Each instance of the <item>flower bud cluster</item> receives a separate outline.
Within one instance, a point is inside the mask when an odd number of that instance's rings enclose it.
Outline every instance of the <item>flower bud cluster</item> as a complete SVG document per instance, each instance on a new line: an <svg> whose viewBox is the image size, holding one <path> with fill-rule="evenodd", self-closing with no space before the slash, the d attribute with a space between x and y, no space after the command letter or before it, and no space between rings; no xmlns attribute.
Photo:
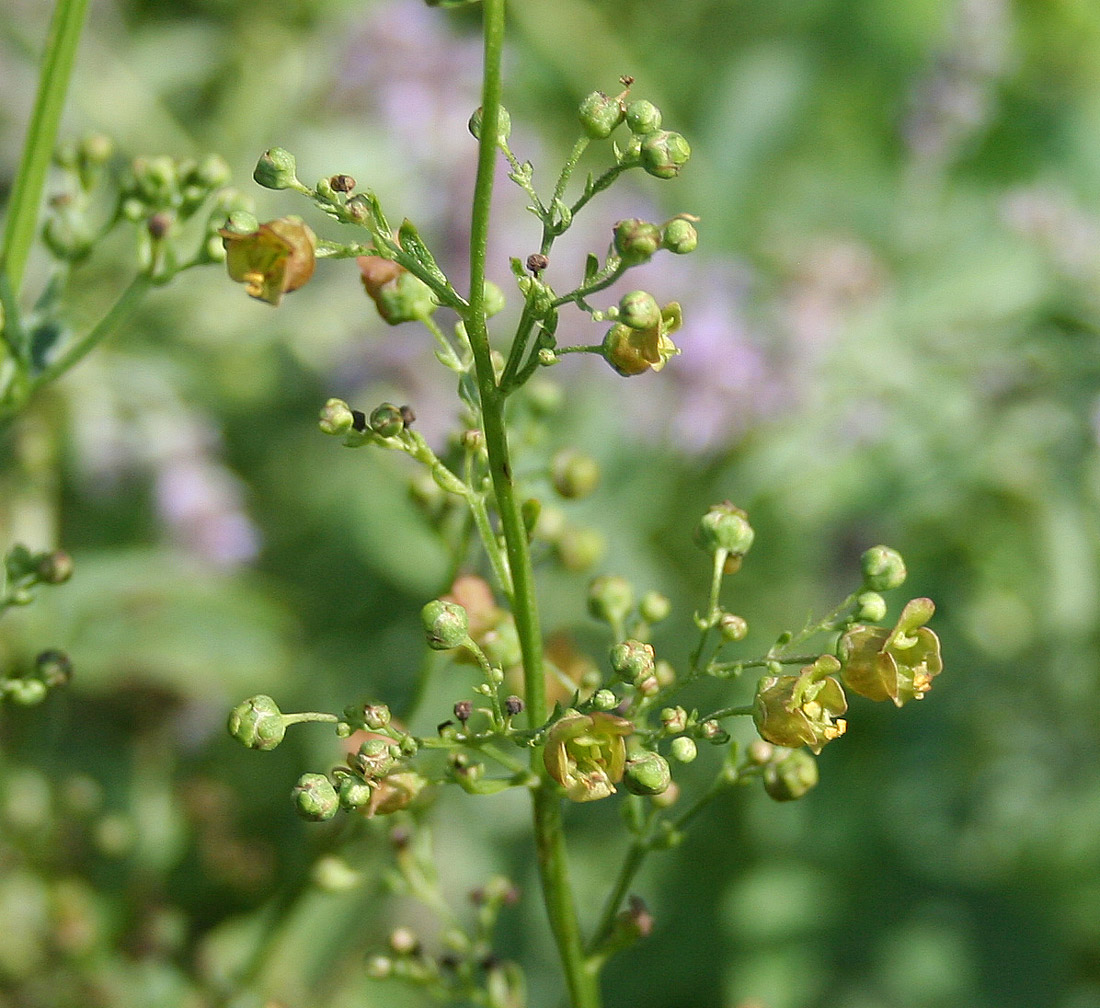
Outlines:
<svg viewBox="0 0 1100 1008"><path fill-rule="evenodd" d="M72 663L67 653L56 649L50 649L37 654L30 672L22 676L10 676L0 680L0 700L9 699L22 706L33 706L43 701L50 690L68 685L73 675Z"/></svg>

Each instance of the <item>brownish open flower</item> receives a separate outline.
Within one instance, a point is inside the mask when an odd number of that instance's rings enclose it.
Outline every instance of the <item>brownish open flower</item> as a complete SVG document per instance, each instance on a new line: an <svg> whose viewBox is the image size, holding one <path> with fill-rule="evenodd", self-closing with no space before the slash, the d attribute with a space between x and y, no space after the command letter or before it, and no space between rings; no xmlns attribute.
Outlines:
<svg viewBox="0 0 1100 1008"><path fill-rule="evenodd" d="M253 297L277 306L283 295L304 285L314 273L316 238L312 231L300 218L291 216L260 224L255 232L242 233L226 228L219 230L226 252L226 263L230 278L245 285L246 293Z"/></svg>

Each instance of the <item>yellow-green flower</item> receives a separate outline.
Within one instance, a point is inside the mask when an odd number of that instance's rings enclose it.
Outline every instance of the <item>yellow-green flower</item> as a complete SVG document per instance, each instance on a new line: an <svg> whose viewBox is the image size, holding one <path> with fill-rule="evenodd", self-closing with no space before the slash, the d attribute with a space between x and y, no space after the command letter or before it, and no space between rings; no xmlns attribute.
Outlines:
<svg viewBox="0 0 1100 1008"><path fill-rule="evenodd" d="M796 749L806 744L817 754L825 743L842 735L846 729L846 722L841 716L847 711L847 702L841 685L830 673L839 670L839 662L828 654L802 669L798 675L766 676L759 683L754 703L753 717L759 734L769 743Z"/></svg>
<svg viewBox="0 0 1100 1008"><path fill-rule="evenodd" d="M602 347L604 356L610 365L623 376L631 376L643 373L648 370L661 371L668 359L680 353L668 334L678 330L683 322L680 305L673 301L661 309L661 317L655 325L645 329L637 329L623 323L616 323L606 334Z"/></svg>
<svg viewBox="0 0 1100 1008"><path fill-rule="evenodd" d="M228 274L234 281L245 284L246 293L253 297L278 306L284 293L298 289L308 281L314 272L315 262L316 236L299 217L284 217L259 225L257 231L242 233L225 227L219 231L225 248Z"/></svg>
<svg viewBox="0 0 1100 1008"><path fill-rule="evenodd" d="M934 604L929 598L918 598L907 603L893 629L859 625L853 627L844 634L840 643L843 682L856 693L876 701L891 699L898 708L911 699L919 700L931 688L932 679L943 670L940 643L936 634L924 625L934 613Z"/></svg>
<svg viewBox="0 0 1100 1008"><path fill-rule="evenodd" d="M551 727L544 751L544 764L549 775L566 790L566 796L577 803L605 798L615 792L615 784L622 779L626 760L625 737L633 731L633 725L626 719L604 712L587 715L572 711Z"/></svg>

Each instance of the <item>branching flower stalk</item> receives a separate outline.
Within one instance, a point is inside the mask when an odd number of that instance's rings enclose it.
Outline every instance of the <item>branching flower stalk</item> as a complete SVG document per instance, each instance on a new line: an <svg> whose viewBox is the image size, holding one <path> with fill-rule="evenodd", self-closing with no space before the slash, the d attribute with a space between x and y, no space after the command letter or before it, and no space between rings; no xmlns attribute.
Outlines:
<svg viewBox="0 0 1100 1008"><path fill-rule="evenodd" d="M544 278L554 242L595 197L631 168L663 180L676 177L691 153L682 135L661 128L661 112L646 100L630 100L631 77L614 97L597 90L577 110L582 133L559 174L549 201L538 196L533 167L511 151L501 76L506 0L483 0L484 57L482 103L469 122L479 147L471 223L469 293L460 296L410 219L392 228L375 193L341 173L305 186L290 152L273 147L259 159L253 178L265 188L297 192L338 223L367 230L370 242L318 239L303 219L288 216L264 223L238 210L217 230L228 251L228 272L250 295L273 306L310 279L316 259L357 259L363 287L388 325L419 322L433 335L438 361L456 376L464 429L450 452L435 453L415 430L413 409L384 403L367 413L333 397L322 408L320 429L350 446L402 451L422 466L436 494L465 511L452 547L455 577L448 593L423 605L421 619L427 647L477 671L476 700L461 697L433 736L415 736L380 703L352 704L339 716L322 712L283 714L272 697L260 694L235 707L229 731L248 747L265 751L281 742L289 725L331 722L346 746L346 762L326 773L304 773L292 793L300 815L318 822L351 812L368 818L399 814L412 830L429 784L455 784L476 797L520 787L530 795L542 896L572 1008L600 1008L600 973L610 957L648 934L654 918L631 888L648 854L672 848L714 799L731 787L759 782L774 801L797 800L817 784L816 754L847 729L847 690L873 700L921 700L942 668L929 599L910 600L892 629L880 624L888 609L882 594L905 582L904 562L894 550L875 546L863 555L861 584L823 618L781 635L761 654L738 655L749 625L723 605L723 589L749 552L755 535L746 511L727 501L713 506L701 517L695 537L712 564L704 605L694 616L698 634L681 673L651 643L651 627L668 617L674 603L654 591L636 598L632 583L615 575L596 576L588 587L587 608L610 638L605 662L553 654L540 623L531 540L554 544L564 559L565 540L540 524L541 498L530 496L530 475L518 476L507 420L516 424L536 372L571 352L599 356L624 378L661 370L679 351L670 338L682 323L680 306L636 289L604 309L589 301L660 251L686 255L697 245L696 217L682 213L660 225L636 218L616 222L605 257L589 254L576 287L560 294ZM484 926L475 942L456 938L444 956L434 960L404 928L393 932L389 952L371 959L371 976L399 978L440 996L495 1008L523 1008L523 980L513 962L483 970L471 956L489 940ZM565 800L584 805L620 794L630 839L591 935L582 934L570 878L563 811ZM489 322L505 298L485 275L495 162L503 154L542 228L537 252L510 260L522 304L517 330L501 354L491 344ZM538 469L555 494L567 500L593 492L599 477L595 462L568 450ZM726 748L708 786L682 800L673 767L694 762L701 745ZM558 312L570 306L609 326L601 344L558 346ZM613 163L568 200L570 181L590 143L609 140ZM730 692L708 711L675 704L702 678L726 683ZM416 871L405 886L452 925L458 920L432 887L433 873ZM750 717L760 737L743 747L733 742L727 722ZM434 319L440 307L459 315L452 340ZM748 669L762 672L750 698L739 685ZM476 532L485 554L469 568L468 544ZM630 135L621 145L609 138L622 125ZM523 695L505 696L509 674ZM495 580L499 597L477 568Z"/></svg>

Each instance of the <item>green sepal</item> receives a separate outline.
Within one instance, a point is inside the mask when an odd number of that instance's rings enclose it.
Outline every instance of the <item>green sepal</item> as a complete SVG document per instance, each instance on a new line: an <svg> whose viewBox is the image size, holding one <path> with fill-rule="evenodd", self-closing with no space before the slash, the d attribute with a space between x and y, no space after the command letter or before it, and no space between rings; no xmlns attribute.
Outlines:
<svg viewBox="0 0 1100 1008"><path fill-rule="evenodd" d="M420 237L418 232L414 225L406 218L399 229L398 238L401 248L419 264L421 268L442 286L448 286L448 280L439 267L429 249Z"/></svg>
<svg viewBox="0 0 1100 1008"><path fill-rule="evenodd" d="M589 253L586 259L582 287L589 287L594 283L599 272L599 260L594 254Z"/></svg>

